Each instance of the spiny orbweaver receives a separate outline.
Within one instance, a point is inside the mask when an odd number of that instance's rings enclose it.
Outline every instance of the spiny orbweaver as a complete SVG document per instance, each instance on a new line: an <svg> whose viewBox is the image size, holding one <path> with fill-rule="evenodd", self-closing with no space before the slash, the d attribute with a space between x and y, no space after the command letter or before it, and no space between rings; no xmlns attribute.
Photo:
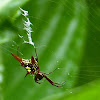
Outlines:
<svg viewBox="0 0 100 100"><path fill-rule="evenodd" d="M64 85L66 83L64 82L60 83L56 83L49 79L46 75L48 75L52 73L53 72L51 72L47 74L43 72L40 72L39 66L38 63L38 58L36 50L36 49L35 47L35 52L36 56L35 59L32 55L31 59L23 59L18 56L14 55L16 54L11 53L11 54L14 58L20 62L21 66L22 66L26 69L27 73L26 72L25 78L28 74L32 74L34 79L36 83L40 84L42 84L38 81L44 78L47 80L49 80L47 81L53 85L53 86L60 87ZM53 71L54 72L56 69Z"/></svg>

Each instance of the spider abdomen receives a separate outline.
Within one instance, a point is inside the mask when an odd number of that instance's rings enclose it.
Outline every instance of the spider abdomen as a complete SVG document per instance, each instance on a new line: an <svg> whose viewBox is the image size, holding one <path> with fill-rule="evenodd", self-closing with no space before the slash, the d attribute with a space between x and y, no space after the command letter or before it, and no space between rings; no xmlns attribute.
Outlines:
<svg viewBox="0 0 100 100"><path fill-rule="evenodd" d="M43 77L44 76L40 74L36 74L36 76L40 81Z"/></svg>

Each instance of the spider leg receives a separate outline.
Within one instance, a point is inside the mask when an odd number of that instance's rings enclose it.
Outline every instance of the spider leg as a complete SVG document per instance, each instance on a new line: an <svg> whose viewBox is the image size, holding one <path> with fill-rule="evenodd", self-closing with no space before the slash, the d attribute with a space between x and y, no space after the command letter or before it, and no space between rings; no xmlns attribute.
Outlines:
<svg viewBox="0 0 100 100"><path fill-rule="evenodd" d="M49 82L54 86L59 87L63 86L64 85L66 81L61 83L56 83L51 80L45 75L43 75L48 81Z"/></svg>
<svg viewBox="0 0 100 100"><path fill-rule="evenodd" d="M52 73L58 69L59 68L55 68L52 72L46 73L43 74L48 75Z"/></svg>
<svg viewBox="0 0 100 100"><path fill-rule="evenodd" d="M37 54L36 49L35 47L35 51L37 62L38 60L38 58Z"/></svg>
<svg viewBox="0 0 100 100"><path fill-rule="evenodd" d="M26 78L26 77L29 73L28 70L24 78Z"/></svg>
<svg viewBox="0 0 100 100"><path fill-rule="evenodd" d="M62 86L67 82L65 81L61 83L55 83L54 81L55 86L60 87Z"/></svg>

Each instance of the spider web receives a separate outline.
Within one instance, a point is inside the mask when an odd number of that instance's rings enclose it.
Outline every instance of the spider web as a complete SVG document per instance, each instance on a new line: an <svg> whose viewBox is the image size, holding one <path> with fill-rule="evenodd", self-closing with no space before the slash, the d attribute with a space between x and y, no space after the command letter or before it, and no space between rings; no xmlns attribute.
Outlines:
<svg viewBox="0 0 100 100"><path fill-rule="evenodd" d="M77 19L73 19L71 24L67 19L69 26L67 29L66 30L64 26L68 26L68 25L64 23L65 19L64 21L63 19L63 23L59 23L64 25L62 27L58 23L62 18L60 18L61 13L64 9L65 14L63 18L66 18L67 15L69 20L71 19L68 17L73 17L71 13L73 9L73 4L72 7L69 7L68 4L71 5L71 3L65 0L63 1L59 0L59 1L52 0L46 1L44 0L44 5L49 3L53 5L52 6L51 8L55 8L54 6L57 5L56 9L60 13L52 12L54 17L50 17L52 18L51 20L47 17L41 17L43 12L41 10L41 13L34 11L36 15L35 14L31 16L29 15L30 20L32 20L33 25L32 27L34 31L32 34L32 38L35 43L37 47L37 52L38 52L40 69L41 70L48 73L56 68L60 68L57 70L49 76L52 79L56 82L61 82L65 80L67 80L66 84L63 87L62 91L69 91L67 92L71 94L74 92L71 89L84 85L89 84L91 85L93 82L95 86L95 82L99 81L100 75L100 63L99 59L100 57L99 53L100 45L100 37L98 33L100 32L98 23L96 21L97 17L99 16L98 11L98 9L94 9L95 5L98 6L98 3L94 0L90 3L90 1L89 0L82 5L82 2L79 2L75 5L84 7L82 8L89 11L85 11L85 14L83 13L84 20L89 24L85 25L87 26L87 33L83 32L83 33L88 35L84 36L83 43L80 42L82 41L77 41L81 43L82 47L80 45L79 49L83 48L84 49L80 51L83 53L77 56L80 56L77 58L75 54L74 56L72 49L76 50L72 47L74 47L74 42L69 42L76 40L72 37L71 33L73 33L72 30L74 31L77 25L76 22ZM2 61L2 59L3 59L7 59L4 57L8 57L8 60L12 59L10 53L12 52L17 53L17 48L19 45L19 55L24 58L29 58L33 55L35 55L33 46L32 46L28 44L23 44L23 39L18 36L23 36L26 41L27 39L27 34L24 33L20 31L21 34L17 33L16 38L17 36L17 39L12 41L11 42L0 45L1 51L0 50L1 55L2 55L0 60L3 63L7 63L7 61ZM21 80L24 75L25 72L19 67L18 68L16 67L15 70L20 71L21 75L20 77L17 72L13 72L12 76L8 76L16 79L15 80L8 83L12 85L7 85L9 86L16 87L16 82L20 80ZM26 92L27 96L31 98L33 93L34 95L39 92L38 91L39 88L44 87L42 84L39 86L36 84L32 83L35 87L30 90L30 91ZM0 72L0 84L3 84L3 74L7 68L5 68L1 63ZM62 28L64 27L65 31L60 31L68 34L66 35L65 33L62 37L58 31L55 32L56 29L57 25ZM14 26L19 28L19 30L23 30L23 29L19 24L19 23ZM19 66L16 61L14 63L10 62L11 65L15 66ZM53 90L49 88L48 93L52 94ZM73 63L73 59L77 59L76 60L78 59L77 63ZM43 10L47 7L42 5L41 5ZM31 13L30 9L32 8L28 6L28 11ZM58 36L61 36L58 40L56 32L58 32ZM36 3L40 6L40 0ZM21 20L24 18L19 18L15 20L18 21L16 20ZM78 12L77 12L75 17L79 16ZM77 35L75 39L79 39L78 36ZM51 56L47 56L50 52ZM22 20L21 22L21 26L23 24ZM68 36L69 40L65 38ZM16 74L19 79L14 77L16 77ZM68 11L65 11L67 7ZM54 40L56 36L57 40ZM47 85L51 85L46 82ZM26 100L26 96L23 98ZM73 44L71 45L69 47L69 44ZM26 48L27 52L23 50L25 50ZM56 90L60 91L58 89L54 89ZM27 83L27 80L24 81ZM46 91L46 88L43 90ZM8 72L10 72L9 70L8 68ZM54 34L54 32L55 33L55 37ZM70 57L74 58L72 59ZM42 95L39 96L42 97ZM47 97L49 97L48 94ZM33 97L36 98L36 96ZM45 26L47 25L48 27ZM43 26L45 27L40 27ZM70 48L71 48L71 49L67 49ZM67 54L69 53L70 55ZM5 80L8 81L10 80ZM8 93L7 91L6 94Z"/></svg>

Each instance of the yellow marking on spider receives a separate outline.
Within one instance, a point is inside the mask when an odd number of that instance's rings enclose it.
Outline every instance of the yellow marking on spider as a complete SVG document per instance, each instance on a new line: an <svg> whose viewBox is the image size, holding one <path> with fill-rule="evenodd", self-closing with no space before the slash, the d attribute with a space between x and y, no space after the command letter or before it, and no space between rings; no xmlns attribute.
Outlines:
<svg viewBox="0 0 100 100"><path fill-rule="evenodd" d="M27 71L30 73L32 71L28 69Z"/></svg>
<svg viewBox="0 0 100 100"><path fill-rule="evenodd" d="M24 67L29 70L31 69L31 68L27 66L28 67Z"/></svg>
<svg viewBox="0 0 100 100"><path fill-rule="evenodd" d="M38 73L35 67L34 68L35 72L33 73L36 74Z"/></svg>

